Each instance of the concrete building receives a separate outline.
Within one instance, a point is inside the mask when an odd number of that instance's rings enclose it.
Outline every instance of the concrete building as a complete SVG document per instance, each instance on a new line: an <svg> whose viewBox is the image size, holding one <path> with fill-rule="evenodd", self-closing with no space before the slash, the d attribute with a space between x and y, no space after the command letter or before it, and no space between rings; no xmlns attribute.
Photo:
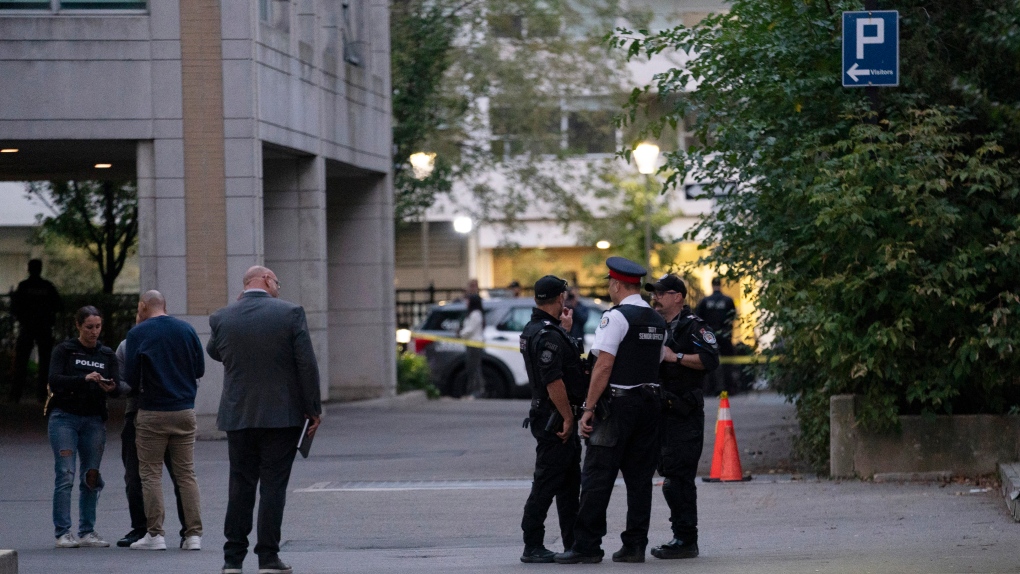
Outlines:
<svg viewBox="0 0 1020 574"><path fill-rule="evenodd" d="M384 0L20 0L0 2L0 149L0 180L85 179L137 179L139 192L141 290L156 288L166 295L170 312L189 321L207 339L209 314L238 297L243 272L254 263L273 267L283 283L281 297L304 305L320 364L323 397L342 400L391 395L395 389L390 84L388 6ZM215 414L221 391L219 364L211 362L195 405L200 414Z"/></svg>

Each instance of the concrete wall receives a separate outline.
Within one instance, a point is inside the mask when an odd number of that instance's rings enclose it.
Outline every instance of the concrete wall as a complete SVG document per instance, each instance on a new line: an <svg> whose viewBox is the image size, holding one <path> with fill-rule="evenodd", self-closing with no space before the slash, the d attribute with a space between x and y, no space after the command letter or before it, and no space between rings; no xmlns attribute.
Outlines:
<svg viewBox="0 0 1020 574"><path fill-rule="evenodd" d="M973 476L995 473L999 462L1016 461L1020 452L1020 416L1008 415L900 416L900 431L878 433L862 430L855 417L856 399L853 395L838 395L830 398L830 472L833 477L850 477L873 478L877 475L888 474L900 475L946 473L953 475Z"/></svg>

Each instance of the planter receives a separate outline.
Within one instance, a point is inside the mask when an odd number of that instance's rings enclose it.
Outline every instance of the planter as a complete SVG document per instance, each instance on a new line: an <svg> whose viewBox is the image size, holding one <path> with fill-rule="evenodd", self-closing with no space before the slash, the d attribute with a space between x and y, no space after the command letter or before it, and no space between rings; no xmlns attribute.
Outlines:
<svg viewBox="0 0 1020 574"><path fill-rule="evenodd" d="M900 416L900 431L880 433L867 432L859 428L855 415L855 395L836 395L830 399L830 474L834 477L856 477L873 479L930 478L945 476L975 476L996 473L998 463L1016 461L1020 456L1020 415L968 415Z"/></svg>

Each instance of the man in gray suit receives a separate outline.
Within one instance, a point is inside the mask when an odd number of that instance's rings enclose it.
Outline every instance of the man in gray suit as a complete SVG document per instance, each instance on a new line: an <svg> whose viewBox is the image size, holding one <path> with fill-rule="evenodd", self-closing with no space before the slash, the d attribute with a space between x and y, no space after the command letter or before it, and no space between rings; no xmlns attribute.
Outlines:
<svg viewBox="0 0 1020 574"><path fill-rule="evenodd" d="M215 312L209 319L212 332L207 348L209 357L224 364L223 390L217 420L218 428L227 432L230 469L228 502L224 530L225 534L223 574L239 574L247 552L257 485L261 481L256 545L253 552L259 557L259 574L291 574L292 570L278 556L286 492L299 438L306 419L311 419L307 436L312 437L319 424L321 410L318 371L303 307L278 299L280 284L274 272L263 266L253 266L244 275L244 291L236 302Z"/></svg>

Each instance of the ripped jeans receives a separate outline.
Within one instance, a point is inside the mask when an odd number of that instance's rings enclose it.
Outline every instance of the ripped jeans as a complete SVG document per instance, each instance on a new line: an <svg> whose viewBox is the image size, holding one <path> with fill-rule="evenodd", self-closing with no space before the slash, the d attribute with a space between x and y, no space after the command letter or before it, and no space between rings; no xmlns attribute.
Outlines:
<svg viewBox="0 0 1020 574"><path fill-rule="evenodd" d="M99 470L106 442L105 424L100 416L78 416L54 408L49 417L48 433L55 460L55 483L53 499L53 518L56 539L71 530L71 497L75 473L76 457L80 457L79 512L79 536L92 532L95 524L98 499L104 485Z"/></svg>

